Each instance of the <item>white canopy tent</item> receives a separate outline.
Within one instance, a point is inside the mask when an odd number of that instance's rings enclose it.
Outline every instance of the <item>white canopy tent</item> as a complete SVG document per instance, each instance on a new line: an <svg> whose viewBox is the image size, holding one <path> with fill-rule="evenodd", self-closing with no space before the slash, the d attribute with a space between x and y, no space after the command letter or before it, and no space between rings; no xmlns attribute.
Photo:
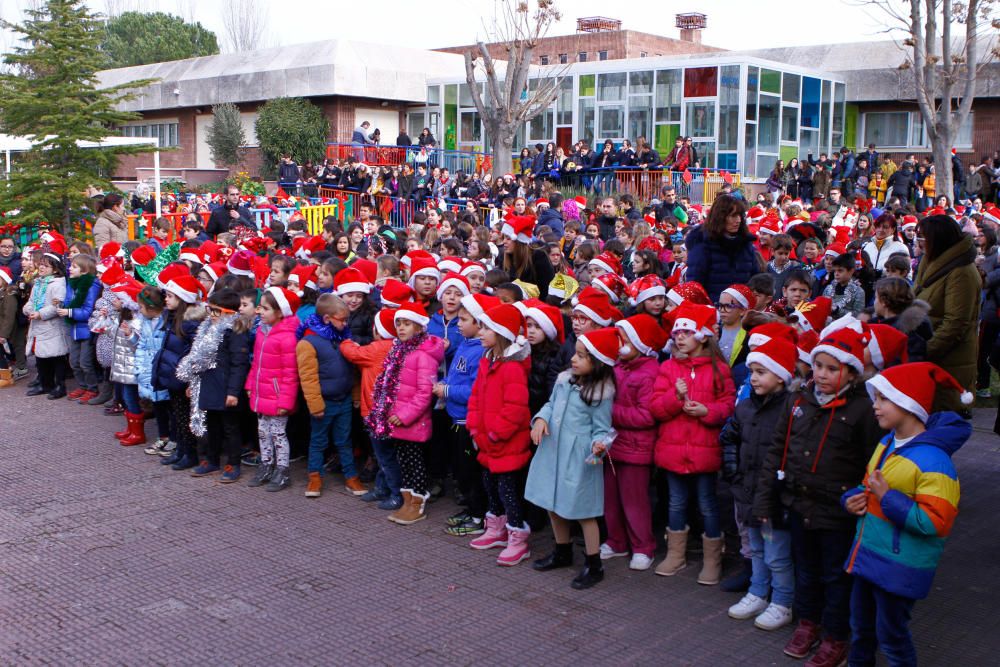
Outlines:
<svg viewBox="0 0 1000 667"><path fill-rule="evenodd" d="M40 141L31 138L4 134L0 134L0 150L5 154L5 176L9 180L11 172L11 154L15 152L26 152ZM154 145L158 147L159 141L156 137L137 137L107 136L99 141L90 141L78 140L77 145L81 148L92 148L115 147L134 145ZM155 198L156 214L158 218L161 214L160 165L160 150L153 151L154 166Z"/></svg>

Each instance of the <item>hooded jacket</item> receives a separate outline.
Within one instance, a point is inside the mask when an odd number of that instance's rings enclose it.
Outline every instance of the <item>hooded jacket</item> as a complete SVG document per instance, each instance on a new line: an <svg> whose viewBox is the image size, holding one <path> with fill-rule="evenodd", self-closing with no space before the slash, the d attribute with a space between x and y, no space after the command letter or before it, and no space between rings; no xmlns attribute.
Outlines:
<svg viewBox="0 0 1000 667"><path fill-rule="evenodd" d="M492 473L504 473L520 470L526 466L531 458L530 445L530 426L531 416L529 407L528 380L530 368L530 347L526 343L513 354L498 361L492 361L485 356L480 359L468 406L467 427L479 451L477 459L480 464Z"/></svg>
<svg viewBox="0 0 1000 667"><path fill-rule="evenodd" d="M481 342L477 337L469 338L461 337L459 342L453 351L453 355L444 381L447 387L445 407L448 414L457 424L465 424L473 385L477 375L483 351Z"/></svg>
<svg viewBox="0 0 1000 667"><path fill-rule="evenodd" d="M266 416L278 416L280 409L290 413L294 410L299 388L296 353L297 338L296 331L300 323L295 316L284 318L265 332L264 327L258 330L254 343L253 362L246 380L245 388L249 391L250 407L253 412Z"/></svg>
<svg viewBox="0 0 1000 667"><path fill-rule="evenodd" d="M66 279L61 277L53 277L45 290L44 299L40 308L36 311L34 304L34 297L37 291L42 289L41 279L36 279L32 287L32 295L24 305L22 311L27 316L37 312L40 318L31 320L28 329L26 350L39 358L59 357L68 354L68 334L65 322L57 313L56 302L65 303Z"/></svg>
<svg viewBox="0 0 1000 667"><path fill-rule="evenodd" d="M138 314L132 324L138 328L138 339L135 354L135 375L140 397L155 402L169 400L169 393L165 390L154 390L153 385L153 373L154 363L163 343L166 333L162 326L164 315L151 318Z"/></svg>
<svg viewBox="0 0 1000 667"><path fill-rule="evenodd" d="M435 336L428 335L424 341L405 358L399 377L399 384L392 414L400 418L401 424L392 428L392 438L415 442L425 442L430 439L432 430L431 416L433 395L432 391L438 368L444 358L444 345L442 339Z"/></svg>
<svg viewBox="0 0 1000 667"><path fill-rule="evenodd" d="M856 494L865 493L868 476L879 468L890 488L880 501L873 493L867 493L867 512L858 519L854 543L845 566L846 571L896 595L912 599L921 599L927 596L945 543L958 512L960 485L951 457L970 438L972 426L951 411L931 414L924 431L902 447L895 448L894 433L888 434L879 444L868 463L865 477L861 485L844 493L841 500L842 504Z"/></svg>
<svg viewBox="0 0 1000 667"><path fill-rule="evenodd" d="M653 461L653 452L657 435L657 423L650 409L649 390L655 383L659 370L659 364L656 357L641 355L632 360L615 364L614 371L617 387L612 408L612 423L618 434L609 455L613 461L639 465L650 465Z"/></svg>
<svg viewBox="0 0 1000 667"><path fill-rule="evenodd" d="M706 236L703 227L699 226L687 235L685 243L688 249L686 280L702 283L711 299L715 303L724 289L733 284L746 284L752 275L758 272L758 264L754 244L755 236L724 237L717 239L711 239Z"/></svg>
<svg viewBox="0 0 1000 667"><path fill-rule="evenodd" d="M152 389L157 390L166 390L172 392L182 392L188 385L176 378L177 366L181 359L189 353L200 321L206 316L206 309L200 306L192 306L185 311L182 327L183 336L177 336L174 325L175 311L165 310L162 321L163 340L152 364Z"/></svg>

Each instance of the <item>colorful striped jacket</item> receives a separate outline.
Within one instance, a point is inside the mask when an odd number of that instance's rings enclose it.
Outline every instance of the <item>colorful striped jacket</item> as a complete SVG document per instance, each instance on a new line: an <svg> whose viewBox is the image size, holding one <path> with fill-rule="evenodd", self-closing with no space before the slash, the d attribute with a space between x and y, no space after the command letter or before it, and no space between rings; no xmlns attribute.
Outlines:
<svg viewBox="0 0 1000 667"><path fill-rule="evenodd" d="M891 593L913 599L921 599L927 596L946 539L957 515L960 490L959 482L951 457L970 437L971 425L953 412L941 412L930 415L925 431L897 450L892 432L879 443L869 462L862 486L850 490L842 496L842 504L851 496L866 492L868 475L880 468L890 488L880 502L872 492L868 494L867 512L858 522L854 543L844 569Z"/></svg>

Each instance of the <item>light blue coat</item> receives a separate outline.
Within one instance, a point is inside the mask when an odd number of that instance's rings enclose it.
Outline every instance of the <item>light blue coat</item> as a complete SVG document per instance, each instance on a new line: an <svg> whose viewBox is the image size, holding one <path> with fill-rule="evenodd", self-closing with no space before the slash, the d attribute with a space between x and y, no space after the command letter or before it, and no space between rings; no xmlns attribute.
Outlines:
<svg viewBox="0 0 1000 667"><path fill-rule="evenodd" d="M578 520L602 516L604 511L603 465L585 462L592 450L592 443L607 436L612 428L612 405L615 391L613 383L609 383L596 395L602 399L590 407L582 400L579 387L570 384L571 372L565 371L558 376L551 397L533 419L544 419L548 424L549 434L540 443L530 465L524 497L537 506L554 512L564 519Z"/></svg>
<svg viewBox="0 0 1000 667"><path fill-rule="evenodd" d="M154 391L152 384L152 368L153 362L163 343L165 336L165 331L162 327L163 314L155 318L151 319L139 314L139 338L135 353L135 373L140 397L155 402L169 400L169 393L165 390Z"/></svg>

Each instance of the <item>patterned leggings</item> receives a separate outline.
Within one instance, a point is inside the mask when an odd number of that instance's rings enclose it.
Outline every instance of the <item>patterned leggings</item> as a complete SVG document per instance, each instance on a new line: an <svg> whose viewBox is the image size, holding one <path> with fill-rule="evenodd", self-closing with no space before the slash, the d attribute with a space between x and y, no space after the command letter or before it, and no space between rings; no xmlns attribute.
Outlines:
<svg viewBox="0 0 1000 667"><path fill-rule="evenodd" d="M258 432L261 460L261 464L269 464L276 459L277 467L289 467L290 447L286 432L286 428L288 420L288 416L272 416L258 415Z"/></svg>
<svg viewBox="0 0 1000 667"><path fill-rule="evenodd" d="M492 473L484 469L482 473L483 484L487 495L489 512L495 516L507 516L507 524L515 528L520 528L524 527L523 520L522 505L520 495L519 472L497 473Z"/></svg>
<svg viewBox="0 0 1000 667"><path fill-rule="evenodd" d="M169 404L171 416L175 427L174 437L181 455L196 456L196 439L190 429L190 400L183 391L171 391L169 393Z"/></svg>
<svg viewBox="0 0 1000 667"><path fill-rule="evenodd" d="M398 459L402 475L401 489L410 489L414 494L425 495L427 487L427 471L425 459L425 443L420 443L409 441L394 439Z"/></svg>

